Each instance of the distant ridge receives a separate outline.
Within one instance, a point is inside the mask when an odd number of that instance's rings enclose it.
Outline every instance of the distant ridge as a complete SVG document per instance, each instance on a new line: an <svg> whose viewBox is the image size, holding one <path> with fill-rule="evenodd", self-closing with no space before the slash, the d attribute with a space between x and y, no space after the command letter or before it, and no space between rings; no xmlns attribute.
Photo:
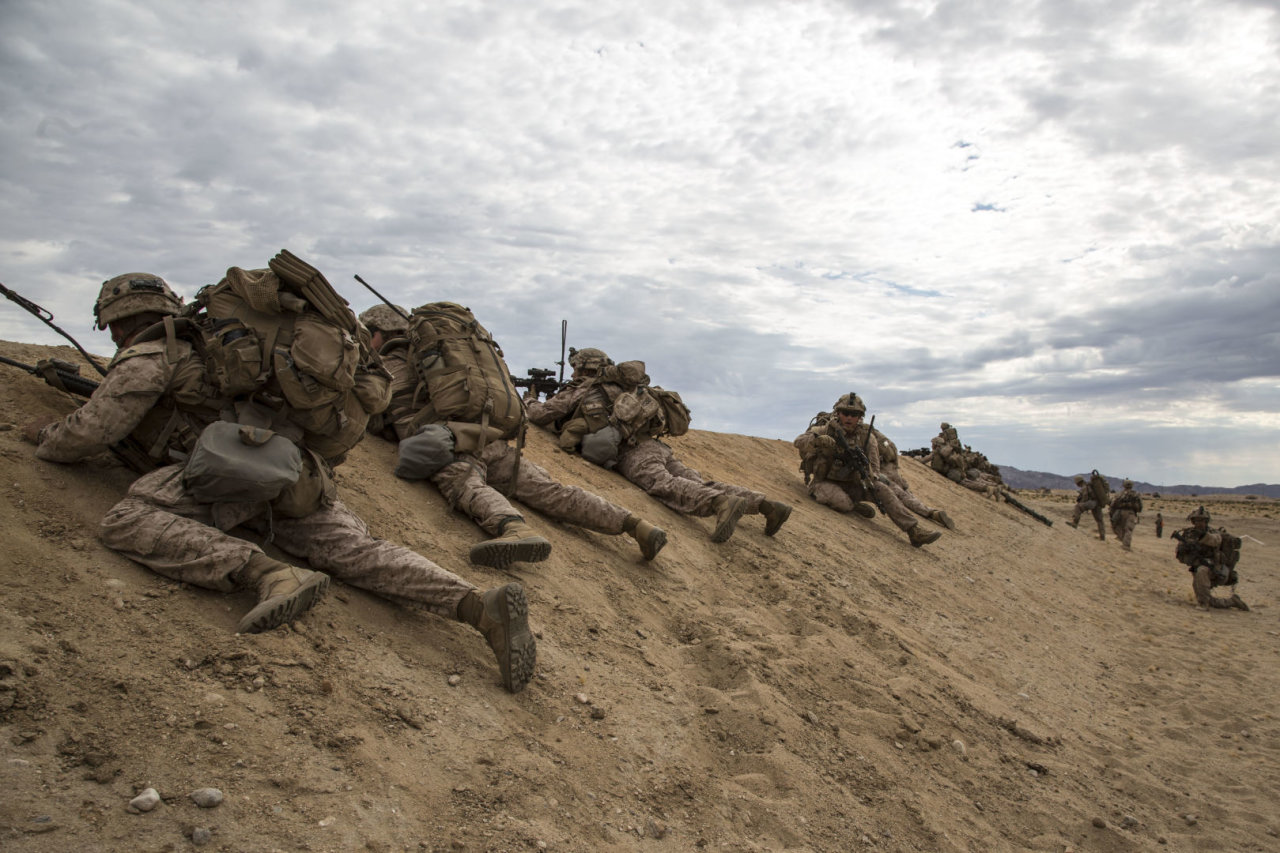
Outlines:
<svg viewBox="0 0 1280 853"><path fill-rule="evenodd" d="M1153 493L1183 495L1199 495L1222 494L1255 495L1272 498L1280 498L1280 484L1254 484L1231 487L1212 487L1196 485L1179 485L1159 486L1141 481L1135 481L1135 489L1142 493ZM1011 466L997 465L1005 483L1014 489L1075 489L1074 476L1035 471L1025 471ZM1118 490L1123 478L1106 475L1113 490Z"/></svg>

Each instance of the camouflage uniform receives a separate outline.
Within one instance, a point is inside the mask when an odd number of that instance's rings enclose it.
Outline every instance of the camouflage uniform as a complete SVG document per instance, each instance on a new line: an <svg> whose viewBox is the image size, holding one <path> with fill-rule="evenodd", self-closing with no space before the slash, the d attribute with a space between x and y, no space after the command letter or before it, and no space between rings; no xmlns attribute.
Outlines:
<svg viewBox="0 0 1280 853"><path fill-rule="evenodd" d="M923 461L936 471L956 483L969 489L997 499L1004 484L998 474L992 474L987 468L991 467L982 454L975 454L959 441L957 429L943 421L940 434L931 440L931 453Z"/></svg>
<svg viewBox="0 0 1280 853"><path fill-rule="evenodd" d="M892 484L888 477L882 473L880 442L869 439L870 425L861 422L848 432L841 426L838 416L841 410L854 411L860 416L865 413L865 407L856 395L845 395L834 406L834 414L826 420L820 420L793 441L801 455L803 468L808 476L810 494L820 503L841 512L867 514L864 501L874 501L898 528L907 533L914 545L918 546L936 540L940 534L925 531L900 499L901 489ZM847 466L837 455L838 438L842 436L850 448L864 448L870 468L870 494L863 485L857 471Z"/></svg>
<svg viewBox="0 0 1280 853"><path fill-rule="evenodd" d="M704 479L701 474L676 458L668 445L652 436L635 435L620 445L615 467L617 472L671 509L684 514L699 517L717 516L717 524L711 540L722 543L731 536L740 517L747 514L763 514L766 520L765 535L773 536L789 516L792 508L744 486ZM529 418L533 424L552 428L559 437L561 447L570 452L576 451L589 427L589 419L583 416L582 406L594 396L604 395L606 404L599 417L607 417L607 403L615 396L608 391L621 389L592 376L579 376L576 363L574 380L546 401L525 400ZM593 348L579 353L595 353L603 363L613 364L604 353Z"/></svg>
<svg viewBox="0 0 1280 853"><path fill-rule="evenodd" d="M488 441L479 454L457 453L457 460L441 469L431 479L451 505L472 517L481 528L492 535L500 533L505 519L520 515L503 493L509 489L517 458L516 450L507 441ZM618 535L631 512L579 487L560 484L546 470L521 456L514 498L552 518L608 535ZM390 432L385 426L380 433L394 441L412 434L412 421L418 409L413 398L417 385L408 360L407 342L393 340L383 347L381 354L384 366L393 374L392 402L386 414L390 422Z"/></svg>
<svg viewBox="0 0 1280 853"><path fill-rule="evenodd" d="M1138 515L1143 509L1141 497L1133 489L1133 482L1125 479L1122 492L1112 499L1110 515L1113 533L1119 539L1126 550L1131 550L1131 542L1133 533L1138 523Z"/></svg>
<svg viewBox="0 0 1280 853"><path fill-rule="evenodd" d="M127 496L108 512L101 525L104 543L168 578L226 592L239 586L236 577L253 555L264 553L258 546L224 532L239 523L260 527L266 522L266 503L209 505L196 502L182 485L182 465L173 463L143 476L132 485ZM395 601L413 603L444 617L455 618L458 602L475 587L414 552L371 536L363 522L337 499L330 505L302 519L272 518L273 542L282 549L345 581ZM89 401L63 420L42 429L35 455L52 462L73 462L104 451L110 445L132 434L146 445L154 443L155 433L137 428L147 426L149 413L179 408L172 396L180 381L198 361L188 343L178 340L179 359L173 363L165 354L163 340L126 349L119 354Z"/></svg>
<svg viewBox="0 0 1280 853"><path fill-rule="evenodd" d="M1244 601L1234 592L1228 600L1211 595L1211 589L1218 586L1231 586L1233 590L1239 579L1235 569L1224 564L1222 546L1228 534L1225 528L1208 528L1209 514L1201 507L1187 517L1194 525L1171 534L1178 543L1175 550L1175 558L1188 567L1193 576L1193 591L1198 605L1203 608L1250 610Z"/></svg>
<svg viewBox="0 0 1280 853"><path fill-rule="evenodd" d="M894 442L878 430L872 429L873 442L878 444L881 471L898 500L908 509L919 516L942 523L953 530L954 524L943 510L929 507L910 491L910 487L900 470L899 461L900 454Z"/></svg>
<svg viewBox="0 0 1280 853"><path fill-rule="evenodd" d="M1100 540L1105 541L1105 527L1102 510L1083 476L1076 476L1075 481L1079 489L1077 500L1074 507L1072 519L1068 524L1073 527L1078 527L1079 521L1084 512L1089 511L1093 516L1097 525Z"/></svg>

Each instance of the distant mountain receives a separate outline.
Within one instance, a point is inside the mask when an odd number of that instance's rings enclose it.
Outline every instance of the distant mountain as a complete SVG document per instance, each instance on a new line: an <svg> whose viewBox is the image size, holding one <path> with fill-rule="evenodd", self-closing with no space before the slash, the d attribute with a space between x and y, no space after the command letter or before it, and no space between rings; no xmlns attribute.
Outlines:
<svg viewBox="0 0 1280 853"><path fill-rule="evenodd" d="M1280 499L1280 484L1255 484L1232 487L1211 487L1196 485L1157 486L1147 482L1135 481L1135 490L1142 493L1151 493L1191 495L1227 494L1254 495ZM998 465L1002 478L1008 486L1018 489L1075 489L1074 476L1035 471L1026 471L1010 466ZM1113 490L1119 491L1123 478L1106 476ZM1082 472L1087 478L1088 472Z"/></svg>

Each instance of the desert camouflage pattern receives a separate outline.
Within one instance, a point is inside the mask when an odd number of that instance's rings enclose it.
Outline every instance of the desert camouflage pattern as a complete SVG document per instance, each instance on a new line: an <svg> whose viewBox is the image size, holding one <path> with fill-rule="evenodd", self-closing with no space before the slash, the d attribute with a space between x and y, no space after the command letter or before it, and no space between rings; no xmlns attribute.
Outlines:
<svg viewBox="0 0 1280 853"><path fill-rule="evenodd" d="M224 592L237 587L236 575L261 548L226 532L241 524L266 531L269 510L266 503L208 505L195 501L182 484L183 465L174 463L148 473L134 482L127 496L108 512L102 523L102 539L111 548L169 578ZM371 536L362 520L338 501L301 519L270 518L274 542L283 550L348 583L402 603L413 603L439 615L454 618L458 601L474 586L412 551ZM40 431L36 456L52 461L74 462L102 451L109 444L133 433L146 419L157 402L175 395L174 382L182 377L186 359L173 363L164 354L145 345L120 352L90 401L66 418Z"/></svg>
<svg viewBox="0 0 1280 853"><path fill-rule="evenodd" d="M236 575L261 548L224 531L239 525L265 533L269 527L266 503L209 505L196 502L182 485L182 464L160 468L136 480L125 498L109 511L101 523L102 540L109 547L169 578L211 589L229 591L238 587ZM476 587L411 550L372 536L364 522L337 499L333 504L297 520L276 515L269 523L273 545L342 581L403 605L415 606L445 618L456 618L458 602Z"/></svg>
<svg viewBox="0 0 1280 853"><path fill-rule="evenodd" d="M746 514L759 513L761 505L766 499L765 495L737 485L713 481L704 481L701 474L676 458L670 448L662 441L648 437L638 437L634 446L622 446L615 470L627 479L670 508L681 513L703 518L715 514L713 505L718 497L727 496L744 498L747 502Z"/></svg>
<svg viewBox="0 0 1280 853"><path fill-rule="evenodd" d="M908 532L918 524L918 520L904 504L900 496L902 489L891 485L887 477L883 476L879 442L873 439L868 441L869 424L861 423L851 431L845 431L835 416L822 423L816 424L793 441L803 458L818 457L814 475L809 486L809 492L819 503L845 513L853 512L855 503L865 501L878 501L884 512L899 529ZM871 471L872 494L867 493L858 479L856 472L846 467L835 458L834 451L823 451L814 439L819 435L834 436L842 434L851 447L865 448Z"/></svg>
<svg viewBox="0 0 1280 853"><path fill-rule="evenodd" d="M1139 522L1138 515L1142 512L1143 504L1140 496L1129 484L1120 493L1112 499L1110 515L1113 533L1122 543L1125 548L1130 548L1133 533Z"/></svg>
<svg viewBox="0 0 1280 853"><path fill-rule="evenodd" d="M468 515L486 532L498 536L504 518L523 515L504 494L509 490L516 463L516 450L505 441L489 441L479 454L458 454L458 460L437 472L430 480L453 507ZM586 529L611 535L621 535L628 511L582 488L559 483L544 469L521 456L514 499L548 516ZM397 441L412 434L413 422L420 401L415 400L417 385L409 361L407 341L400 339L385 345L381 354L384 365L392 375L392 402L385 413L390 423L378 433Z"/></svg>

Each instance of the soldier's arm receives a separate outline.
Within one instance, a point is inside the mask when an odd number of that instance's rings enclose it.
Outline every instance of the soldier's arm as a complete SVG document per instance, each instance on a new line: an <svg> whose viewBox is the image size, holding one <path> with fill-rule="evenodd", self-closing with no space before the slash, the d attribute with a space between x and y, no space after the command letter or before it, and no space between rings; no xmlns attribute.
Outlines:
<svg viewBox="0 0 1280 853"><path fill-rule="evenodd" d="M555 395L546 401L532 400L526 400L525 404L529 419L533 424L541 426L549 424L571 414L576 408L588 385L571 387Z"/></svg>
<svg viewBox="0 0 1280 853"><path fill-rule="evenodd" d="M114 364L87 402L65 418L43 428L38 435L36 456L47 461L70 463L107 451L109 447L125 438L135 429L168 387L172 372L162 352L135 356Z"/></svg>

